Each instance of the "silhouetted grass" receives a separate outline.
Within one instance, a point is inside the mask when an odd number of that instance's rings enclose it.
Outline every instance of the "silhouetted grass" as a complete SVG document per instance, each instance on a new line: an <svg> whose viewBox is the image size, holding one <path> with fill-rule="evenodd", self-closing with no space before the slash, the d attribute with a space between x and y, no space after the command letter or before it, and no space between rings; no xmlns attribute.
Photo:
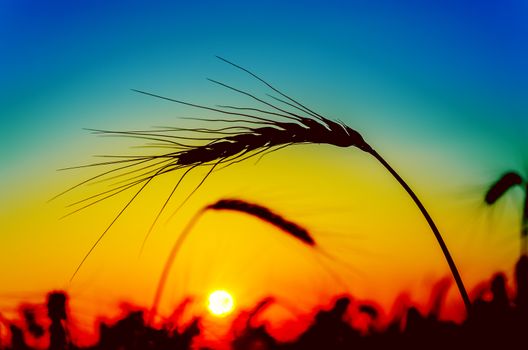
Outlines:
<svg viewBox="0 0 528 350"><path fill-rule="evenodd" d="M487 284L486 291L489 297L475 299L474 310L461 322L442 321L439 317L439 312L445 301L445 293L438 293L434 309L424 314L415 307L408 306L392 319L387 320L386 325L379 326L377 317L384 312L379 307L355 301L351 296L342 296L336 299L328 309L318 306L308 327L292 341L280 341L272 336L266 324L255 319L265 308L273 305L274 299L269 297L256 304L252 309L240 312L233 323L229 340L218 344L222 349L245 350L257 349L266 350L314 350L329 349L336 350L371 349L525 349L527 345L526 330L528 323L528 256L521 256L515 268L515 289L509 291L505 274L496 273ZM96 344L84 347L75 342L75 328L68 310L68 297L64 292L56 291L48 294L45 304L47 319L23 315L18 319L6 319L0 315L0 319L8 333L0 333L0 349L11 350L34 350L28 343L29 336L46 339L50 350L123 350L212 349L216 347L199 347L198 339L207 332L200 317L195 317L184 327L176 327L172 324L163 324L157 329L145 321L145 315L141 308L133 309L116 321L99 323ZM367 326L360 329L354 326L354 319L362 314L368 315ZM29 310L26 314L43 314Z"/></svg>

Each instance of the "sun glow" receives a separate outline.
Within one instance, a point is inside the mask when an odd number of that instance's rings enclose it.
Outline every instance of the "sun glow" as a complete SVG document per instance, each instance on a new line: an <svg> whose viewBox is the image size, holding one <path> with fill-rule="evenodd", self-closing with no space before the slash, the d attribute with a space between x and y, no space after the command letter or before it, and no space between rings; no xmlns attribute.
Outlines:
<svg viewBox="0 0 528 350"><path fill-rule="evenodd" d="M234 307L234 301L232 296L227 292L223 290L218 290L213 292L209 295L208 302L208 308L210 313L218 317L223 317L227 315L233 311Z"/></svg>

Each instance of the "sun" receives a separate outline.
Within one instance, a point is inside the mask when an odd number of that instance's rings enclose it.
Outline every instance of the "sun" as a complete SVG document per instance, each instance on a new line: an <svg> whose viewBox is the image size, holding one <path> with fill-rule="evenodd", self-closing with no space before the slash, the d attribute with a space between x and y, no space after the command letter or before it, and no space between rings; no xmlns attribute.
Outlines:
<svg viewBox="0 0 528 350"><path fill-rule="evenodd" d="M227 315L233 311L234 307L234 300L232 296L228 292L224 290L216 290L209 295L208 300L208 309L210 313L218 317L223 317Z"/></svg>

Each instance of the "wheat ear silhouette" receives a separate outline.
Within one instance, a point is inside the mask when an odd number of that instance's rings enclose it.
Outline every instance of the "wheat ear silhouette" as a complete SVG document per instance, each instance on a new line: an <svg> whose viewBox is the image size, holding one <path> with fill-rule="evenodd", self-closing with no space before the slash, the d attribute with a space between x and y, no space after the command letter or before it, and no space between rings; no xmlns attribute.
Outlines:
<svg viewBox="0 0 528 350"><path fill-rule="evenodd" d="M81 210L98 202L134 187L139 188L93 245L78 266L72 277L77 273L87 258L115 222L153 179L170 172L180 170L185 171L173 188L147 233L147 237L180 184L189 172L198 167L209 166L209 170L197 187L187 196L180 207L193 195L214 170L235 164L258 155L262 156L293 145L310 144L328 144L340 147L354 147L373 156L395 179L409 195L427 222L437 241L453 276L467 311L470 311L471 303L459 272L444 240L432 218L416 194L407 183L378 152L365 141L361 134L341 121L334 121L326 118L285 94L249 70L225 59L217 56L222 61L245 72L265 85L278 96L267 94L267 100L219 81L208 79L213 83L243 95L259 103L262 108L221 105L210 107L183 101L144 91L132 90L139 93L199 109L217 113L226 118L190 118L210 123L219 122L225 123L230 126L219 128L179 128L165 127L152 130L125 131L91 130L97 134L137 138L155 142L146 146L171 150L154 156L127 156L121 159L86 165L87 166L100 166L111 165L117 167L84 181L65 192L87 183L106 178L129 177L120 184L109 190L75 203L82 206L73 212ZM183 136L190 132L194 136Z"/></svg>
<svg viewBox="0 0 528 350"><path fill-rule="evenodd" d="M521 242L521 255L528 255L528 181L516 172L512 171L506 173L502 176L494 183L490 187L486 193L484 200L488 205L492 205L505 195L509 190L518 187L522 188L524 191L524 203L521 221L521 228L520 232Z"/></svg>
<svg viewBox="0 0 528 350"><path fill-rule="evenodd" d="M230 211L243 213L256 218L277 228L282 232L298 241L302 244L311 248L317 247L316 241L310 234L307 229L264 206L240 199L221 199L216 202L206 206L196 213L186 226L174 244L165 263L160 277L158 283L150 313L150 322L155 317L169 274L178 253L197 222L207 211Z"/></svg>

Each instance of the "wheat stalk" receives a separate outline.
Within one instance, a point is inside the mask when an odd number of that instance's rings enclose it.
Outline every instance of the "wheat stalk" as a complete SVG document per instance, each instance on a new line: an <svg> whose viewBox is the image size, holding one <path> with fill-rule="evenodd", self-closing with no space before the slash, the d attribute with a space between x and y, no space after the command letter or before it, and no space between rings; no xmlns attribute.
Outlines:
<svg viewBox="0 0 528 350"><path fill-rule="evenodd" d="M76 269L74 276L87 258L113 224L153 179L170 172L184 170L183 174L173 188L146 235L146 239L179 185L188 173L198 167L209 166L209 170L197 187L190 193L180 206L198 189L212 172L216 169L232 165L258 155L262 156L289 146L304 144L326 144L342 147L355 147L371 155L381 163L406 191L414 202L428 223L444 255L468 312L471 306L469 298L459 273L448 249L435 223L419 199L410 187L379 153L372 148L359 133L340 121L332 121L317 113L283 93L252 72L225 59L217 57L221 60L247 73L264 84L280 97L268 94L269 100L265 100L250 93L212 79L210 81L223 87L244 95L263 106L262 108L231 106L222 105L214 107L210 107L187 102L139 90L134 91L147 95L203 110L216 113L226 117L210 119L189 118L211 123L220 122L227 124L227 127L186 129L165 127L152 130L122 131L93 130L96 134L137 138L155 142L145 146L171 150L154 156L136 156L105 162L86 165L88 166L112 165L117 167L95 177L88 179L65 192L84 184L106 178L127 177L125 183L119 183L110 190L97 194L78 203L80 210L134 187L140 187L97 240ZM183 136L182 133L193 132L193 137Z"/></svg>
<svg viewBox="0 0 528 350"><path fill-rule="evenodd" d="M484 200L488 205L492 205L505 195L509 190L518 186L519 186L525 189L524 206L521 223L521 255L528 255L528 181L516 172L510 171L501 176L496 182L492 184L486 193Z"/></svg>

